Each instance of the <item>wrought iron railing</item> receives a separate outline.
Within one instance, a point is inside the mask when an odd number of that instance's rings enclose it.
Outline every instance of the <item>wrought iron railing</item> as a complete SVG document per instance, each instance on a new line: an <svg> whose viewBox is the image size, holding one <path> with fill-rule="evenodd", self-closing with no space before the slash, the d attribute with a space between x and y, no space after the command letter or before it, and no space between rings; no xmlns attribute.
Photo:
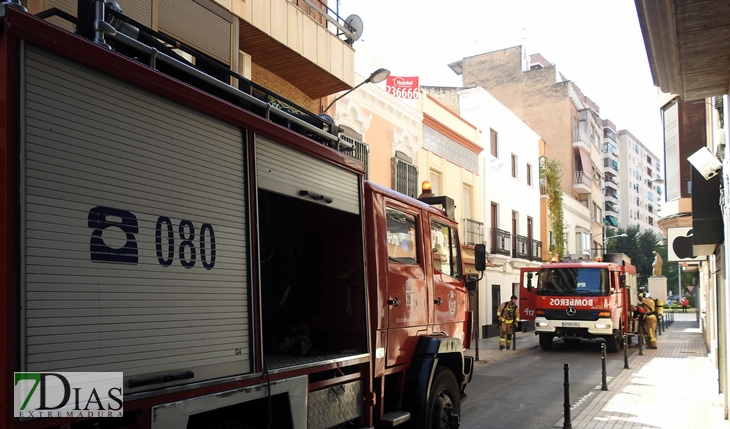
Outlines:
<svg viewBox="0 0 730 429"><path fill-rule="evenodd" d="M542 261L542 242L537 240L532 239L531 242L531 250L530 257L529 259L533 261Z"/></svg>
<svg viewBox="0 0 730 429"><path fill-rule="evenodd" d="M530 248L528 245L529 241L528 237L523 236L519 235L514 235L514 241L515 247L512 251L512 257L522 259L529 259L530 257L529 252Z"/></svg>
<svg viewBox="0 0 730 429"><path fill-rule="evenodd" d="M510 250L511 246L511 234L507 231L495 228L491 228L490 231L490 253L497 254L505 255L509 256L511 254Z"/></svg>
<svg viewBox="0 0 730 429"><path fill-rule="evenodd" d="M480 244L484 242L483 228L483 223L472 219L467 218L463 218L462 222L464 243L466 245L473 245Z"/></svg>
<svg viewBox="0 0 730 429"><path fill-rule="evenodd" d="M368 145L348 136L341 134L340 139L345 141L353 145L354 150L346 152L350 156L363 162L365 167L365 179L368 180L369 166L369 147Z"/></svg>

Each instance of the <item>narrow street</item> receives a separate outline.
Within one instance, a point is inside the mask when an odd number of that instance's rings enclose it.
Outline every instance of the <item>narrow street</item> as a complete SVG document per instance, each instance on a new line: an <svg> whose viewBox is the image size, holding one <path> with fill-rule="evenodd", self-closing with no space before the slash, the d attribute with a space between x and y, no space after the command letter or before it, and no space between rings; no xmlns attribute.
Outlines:
<svg viewBox="0 0 730 429"><path fill-rule="evenodd" d="M462 403L462 429L497 428L551 428L563 418L564 380L564 363L570 364L570 398L572 406L571 415L577 415L587 399L601 389L602 380L601 341L582 341L577 344L569 344L557 339L551 351L540 350L536 338L530 337L522 340L522 350L505 352L508 356L477 365L473 380L467 389L468 398ZM607 381L617 375L623 368L624 357L623 350L615 354L607 353ZM636 348L630 348L629 353L637 352Z"/></svg>

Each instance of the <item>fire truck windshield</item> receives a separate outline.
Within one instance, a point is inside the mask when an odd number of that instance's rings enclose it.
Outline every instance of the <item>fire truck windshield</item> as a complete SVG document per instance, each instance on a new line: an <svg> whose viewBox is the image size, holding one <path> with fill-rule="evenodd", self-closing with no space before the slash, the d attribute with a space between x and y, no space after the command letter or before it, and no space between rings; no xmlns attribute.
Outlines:
<svg viewBox="0 0 730 429"><path fill-rule="evenodd" d="M608 270L595 268L547 268L539 271L536 294L541 295L589 295L593 296L602 295L608 295L609 291L608 280Z"/></svg>

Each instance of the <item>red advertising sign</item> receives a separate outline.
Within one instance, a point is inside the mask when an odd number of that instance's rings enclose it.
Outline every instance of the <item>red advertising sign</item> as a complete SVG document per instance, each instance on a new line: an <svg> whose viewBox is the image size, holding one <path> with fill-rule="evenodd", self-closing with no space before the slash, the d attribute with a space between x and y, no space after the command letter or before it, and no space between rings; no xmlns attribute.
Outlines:
<svg viewBox="0 0 730 429"><path fill-rule="evenodd" d="M419 99L419 77L388 76L386 83L386 91L390 94L398 98L411 99Z"/></svg>

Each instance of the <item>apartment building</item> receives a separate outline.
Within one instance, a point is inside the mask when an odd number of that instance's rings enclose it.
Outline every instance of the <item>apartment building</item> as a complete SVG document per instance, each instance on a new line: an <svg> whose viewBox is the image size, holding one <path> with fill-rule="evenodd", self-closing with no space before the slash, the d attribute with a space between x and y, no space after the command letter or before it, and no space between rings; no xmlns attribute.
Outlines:
<svg viewBox="0 0 730 429"><path fill-rule="evenodd" d="M283 107L297 115L307 116L304 110L317 113L321 110L323 97L354 87L354 54L352 33L345 26L343 17L338 17L325 0L317 3L318 7L311 7L314 2L279 0L227 0L218 2L210 0L117 0L124 14L150 29L170 36L207 56L206 61L198 61L195 65L215 77L238 86L243 90L278 107ZM54 7L73 16L77 14L76 1L66 0L41 0L28 2L29 12L36 13ZM230 70L247 79L236 83L225 71ZM71 30L71 23L52 17L50 21ZM274 95L265 92L263 88L273 91Z"/></svg>
<svg viewBox="0 0 730 429"><path fill-rule="evenodd" d="M539 135L483 88L477 87L464 88L424 87L427 99L436 99L470 123L475 125L481 134L485 150L480 154L482 193L478 199L483 201L483 212L478 215L485 220L486 241L491 263L485 274L486 281L482 281L477 294L479 305L475 315L481 328L481 336L499 335L497 307L513 294L519 293L519 268L540 266L546 251L546 235L544 209L541 205L539 176L540 149L543 142ZM426 132L424 126L424 145Z"/></svg>
<svg viewBox="0 0 730 429"><path fill-rule="evenodd" d="M663 199L663 187L656 181L662 177L662 166L659 158L648 149L634 136L627 130L620 130L618 134L618 157L621 161L621 167L619 171L620 195L621 195L620 204L619 225L624 228L631 226L638 226L641 232L650 230L660 237L664 236L658 223L659 215L658 215Z"/></svg>
<svg viewBox="0 0 730 429"><path fill-rule="evenodd" d="M561 163L563 176L561 185L565 197L566 253L588 257L594 256L601 251L604 220L603 178L602 142L603 126L597 105L541 55L527 55L521 45L465 58L449 65L455 73L462 76L463 86L481 86L529 125L546 143L548 157Z"/></svg>
<svg viewBox="0 0 730 429"><path fill-rule="evenodd" d="M604 223L608 229L620 227L621 201L621 181L619 172L621 168L619 154L619 138L617 128L611 121L603 119L603 162L604 184Z"/></svg>

